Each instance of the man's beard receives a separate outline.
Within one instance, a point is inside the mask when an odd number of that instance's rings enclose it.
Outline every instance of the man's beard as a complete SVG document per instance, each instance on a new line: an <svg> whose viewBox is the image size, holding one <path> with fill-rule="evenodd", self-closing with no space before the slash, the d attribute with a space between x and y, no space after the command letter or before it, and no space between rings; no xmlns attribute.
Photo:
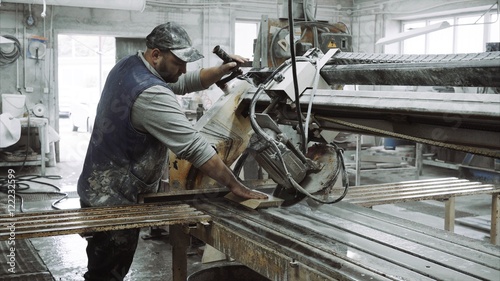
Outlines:
<svg viewBox="0 0 500 281"><path fill-rule="evenodd" d="M180 75L176 74L178 73L173 74L168 71L167 70L167 69L160 66L161 67L158 67L157 71L164 81L168 83L174 83L178 81Z"/></svg>

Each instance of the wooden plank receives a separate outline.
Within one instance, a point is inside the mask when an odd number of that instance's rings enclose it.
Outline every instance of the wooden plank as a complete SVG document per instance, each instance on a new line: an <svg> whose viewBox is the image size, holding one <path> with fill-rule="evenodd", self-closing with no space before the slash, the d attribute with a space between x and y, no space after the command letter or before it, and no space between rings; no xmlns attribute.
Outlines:
<svg viewBox="0 0 500 281"><path fill-rule="evenodd" d="M16 213L16 219L20 219L28 217L36 217L43 218L40 216L47 215L51 216L56 213L60 216L63 215L79 214L112 213L119 213L125 210L145 211L156 208L170 209L181 208L187 208L191 206L187 204L170 204L150 203L148 204L143 204L125 205L102 207L94 207L73 209L57 210L48 210L42 211L28 212ZM11 216L7 214L0 215L0 220L11 218Z"/></svg>
<svg viewBox="0 0 500 281"><path fill-rule="evenodd" d="M378 187L395 186L399 186L407 184L422 184L437 183L441 182L460 181L467 181L463 179L459 179L455 177L449 177L447 178L437 178L427 179L417 180L405 181L389 183L377 184L371 184L358 186L354 186L351 188L364 187Z"/></svg>
<svg viewBox="0 0 500 281"><path fill-rule="evenodd" d="M370 189L356 190L350 192L349 197L365 197L371 195L371 194L376 195L383 193L384 194L400 194L408 192L416 191L424 193L425 192L431 193L436 191L449 190L455 189L456 190L472 190L475 188L479 187L483 188L487 187L492 189L495 187L492 185L477 184L467 183L459 183L455 184L449 184L426 186L414 186L397 188L389 189L378 189L374 190Z"/></svg>
<svg viewBox="0 0 500 281"><path fill-rule="evenodd" d="M184 211L186 212L171 214L137 214L133 216L123 217L99 218L89 219L84 217L80 220L77 219L64 222L51 221L47 222L43 221L37 222L31 222L28 224L20 224L15 222L17 232L23 231L40 230L50 230L54 228L63 229L65 228L101 226L110 225L123 224L128 222L149 221L171 220L176 219L185 219L202 215L204 213L197 211ZM7 234L7 231L0 231L0 236Z"/></svg>
<svg viewBox="0 0 500 281"><path fill-rule="evenodd" d="M386 190L397 190L415 187L430 187L435 186L458 185L462 185L473 184L467 180L460 180L455 180L448 181L428 182L420 182L406 183L402 182L400 183L384 184L364 186L354 186L349 188L353 193L357 193L369 191Z"/></svg>
<svg viewBox="0 0 500 281"><path fill-rule="evenodd" d="M119 217L123 219L128 218L126 219L132 218L137 216L141 216L142 211L123 211L119 213L91 212L87 213L69 214L65 213L65 214L56 213L52 214L45 214L40 216L32 217L34 216L24 217L15 217L16 224L21 225L21 224L25 225L34 224L41 222L45 224L59 223L63 223L78 220L84 221L101 220L111 219ZM157 209L148 209L144 212L151 216L155 215L159 215L159 216L167 214L170 215L181 214L190 211L195 211L195 208L173 208L171 209L159 208Z"/></svg>
<svg viewBox="0 0 500 281"><path fill-rule="evenodd" d="M384 204L392 204L401 202L431 200L445 200L445 214L444 229L453 232L455 223L455 197L482 194L490 194L493 196L492 205L490 237L491 243L496 245L500 245L500 238L497 236L500 231L500 217L498 209L498 197L500 193L500 187L489 184L484 184L456 178L444 178L440 179L435 179L421 180L384 184L379 184L351 187L344 201L367 207Z"/></svg>
<svg viewBox="0 0 500 281"><path fill-rule="evenodd" d="M0 240L4 240L9 238L10 232L9 226L15 226L16 238L21 239L36 237L44 237L57 235L78 234L91 232L137 228L155 226L170 225L180 223L194 223L202 221L209 221L210 217L197 210L191 206L186 204L180 204L176 205L152 203L153 204L143 204L123 206L105 207L100 207L66 210L43 211L39 212L20 213L13 217L3 215L0 218Z"/></svg>
<svg viewBox="0 0 500 281"><path fill-rule="evenodd" d="M479 195L477 194L490 194L497 191L490 188L483 189L477 189L473 191L463 191L458 192L454 191L449 191L437 192L430 194L414 194L398 196L397 197L391 196L384 197L371 199L355 199L351 200L346 197L345 201L364 206L371 206L383 204L390 204L394 203L410 201L431 200L436 200L445 199L454 196Z"/></svg>
<svg viewBox="0 0 500 281"><path fill-rule="evenodd" d="M154 220L134 222L129 222L121 224L105 225L99 225L87 227L85 226L62 228L54 228L47 230L23 231L16 232L16 239L21 239L62 235L87 233L117 230L129 229L147 227L181 224L194 223L201 221L209 221L211 217L205 216L199 216L197 217L192 217L181 219L176 218L171 220ZM0 240L6 240L9 236L0 235Z"/></svg>
<svg viewBox="0 0 500 281"><path fill-rule="evenodd" d="M454 181L441 182L419 183L411 183L391 184L383 185L383 184L375 186L355 186L351 188L354 192L360 192L374 190L395 190L416 187L430 187L434 186L457 185L464 185L471 184L469 181L465 180L452 180Z"/></svg>
<svg viewBox="0 0 500 281"><path fill-rule="evenodd" d="M101 212L97 210L90 210L87 214L86 209L82 209L83 212L72 213L68 213L57 210L46 212L39 216L35 211L28 216L21 214L7 218L1 218L0 223L14 221L19 224L29 224L35 222L57 222L77 219L84 220L97 220L109 218L125 218L140 215L153 215L157 214L161 215L170 214L175 214L192 211L198 211L192 207L172 208L161 208L132 209L123 209L119 212L111 213Z"/></svg>
<svg viewBox="0 0 500 281"><path fill-rule="evenodd" d="M237 196L232 193L228 193L225 197L227 199L252 209L256 209L274 207L280 207L284 200L273 196L269 194L267 199L245 199Z"/></svg>
<svg viewBox="0 0 500 281"><path fill-rule="evenodd" d="M382 198L401 197L412 195L420 195L423 197L427 197L432 196L435 194L464 194L468 193L470 194L479 193L483 193L486 191L490 191L490 193L494 193L496 189L492 186L478 185L470 186L462 186L438 187L426 189L415 188L407 189L403 189L399 191L386 191L381 191L374 193L356 194L347 195L346 197L350 199L357 200L366 200L368 201L372 199ZM498 189L497 192L500 192Z"/></svg>

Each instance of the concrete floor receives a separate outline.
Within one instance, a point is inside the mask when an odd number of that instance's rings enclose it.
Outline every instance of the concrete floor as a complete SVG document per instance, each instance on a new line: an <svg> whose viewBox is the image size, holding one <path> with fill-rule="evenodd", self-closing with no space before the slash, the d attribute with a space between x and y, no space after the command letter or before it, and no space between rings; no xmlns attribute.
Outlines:
<svg viewBox="0 0 500 281"><path fill-rule="evenodd" d="M77 235L67 235L54 237L30 239L32 245L52 275L55 280L83 280L82 276L86 268L86 256L85 252L86 240ZM61 179L40 179L58 186L64 192L68 194L68 199L56 205L60 208L74 208L79 206L76 190L76 184L82 165L82 160L85 154L88 142L89 134L84 132L72 132L69 120L63 119L61 124L61 161L54 167L47 168L47 175L61 176ZM148 280L155 281L172 280L171 271L171 248L167 236L157 239L140 239L138 249L131 270L125 280ZM471 196L456 198L456 213L457 223L454 231L459 234L480 240L489 241L489 232L488 227L491 204L491 196ZM424 201L389 205L375 206L373 209L442 229L444 224L444 203L435 201ZM25 196L24 211L31 211L45 209L51 209L51 203L61 197L57 195L46 195L42 196ZM362 184L388 182L394 182L414 179L414 175L405 173L393 173L362 176ZM458 176L457 171L440 168L425 166L421 179L454 176ZM201 258L197 253L195 248L189 258L191 273L205 266L200 263ZM38 184L32 184L29 191L41 191L48 192L55 191L54 187ZM39 167L27 167L20 173L15 175L20 178L22 174L40 174ZM141 235L149 234L149 229L141 229ZM466 223L467 219L472 219L473 223ZM462 225L459 220L465 220ZM6 172L2 170L0 175Z"/></svg>

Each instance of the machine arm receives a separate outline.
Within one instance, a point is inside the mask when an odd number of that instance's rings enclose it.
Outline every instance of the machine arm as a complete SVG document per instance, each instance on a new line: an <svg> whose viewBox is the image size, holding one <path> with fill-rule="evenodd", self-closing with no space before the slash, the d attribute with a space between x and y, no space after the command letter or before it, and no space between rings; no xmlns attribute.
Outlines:
<svg viewBox="0 0 500 281"><path fill-rule="evenodd" d="M474 87L500 87L500 52L493 52L466 54L444 55L396 55L378 54L344 53L340 52L333 57L326 66L321 69L321 75L330 86L334 84L379 85L433 86Z"/></svg>

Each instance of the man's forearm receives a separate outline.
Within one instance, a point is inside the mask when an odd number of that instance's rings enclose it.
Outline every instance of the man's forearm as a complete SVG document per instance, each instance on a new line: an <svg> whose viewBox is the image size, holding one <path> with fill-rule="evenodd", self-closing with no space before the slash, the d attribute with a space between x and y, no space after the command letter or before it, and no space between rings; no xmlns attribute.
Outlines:
<svg viewBox="0 0 500 281"><path fill-rule="evenodd" d="M211 159L204 163L199 169L204 173L218 182L223 185L229 188L232 193L243 198L252 199L265 199L269 197L265 194L257 191L251 190L244 185L235 177L230 169L226 166L222 160L218 155L214 155Z"/></svg>
<svg viewBox="0 0 500 281"><path fill-rule="evenodd" d="M213 84L221 79L225 74L224 68L221 67L223 66L216 66L218 67L214 67L206 68L202 69L200 73L200 78L202 86L206 88L210 87Z"/></svg>
<svg viewBox="0 0 500 281"><path fill-rule="evenodd" d="M237 185L237 180L230 169L226 166L222 160L218 155L215 155L211 158L201 166L199 168L202 172L210 177L215 180L222 185L226 186L231 189L236 183Z"/></svg>
<svg viewBox="0 0 500 281"><path fill-rule="evenodd" d="M210 87L211 85L220 80L224 76L231 73L234 68L237 67L238 63L244 63L249 60L238 55L229 55L233 61L228 63L223 64L219 66L202 69L200 74L200 78L202 85L206 88Z"/></svg>

